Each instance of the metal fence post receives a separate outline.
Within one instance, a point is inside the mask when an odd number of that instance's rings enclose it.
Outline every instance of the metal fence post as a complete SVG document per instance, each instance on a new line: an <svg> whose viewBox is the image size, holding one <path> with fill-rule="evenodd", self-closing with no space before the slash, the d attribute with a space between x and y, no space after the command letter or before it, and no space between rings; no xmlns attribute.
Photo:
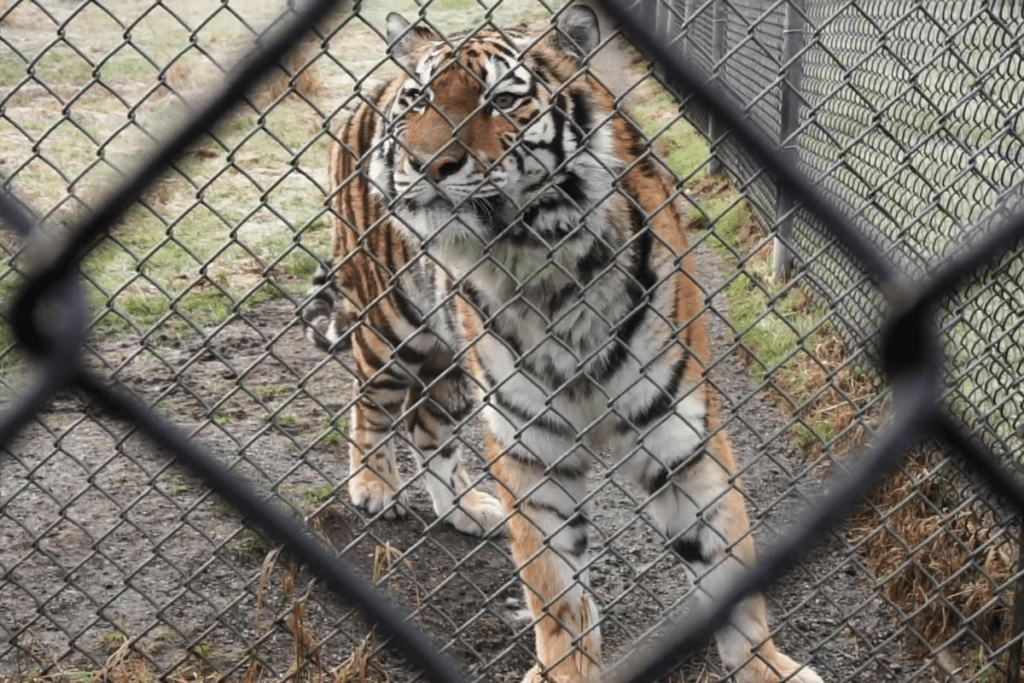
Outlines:
<svg viewBox="0 0 1024 683"><path fill-rule="evenodd" d="M714 4L713 33L712 31L713 79L720 83L725 81L725 67L724 60L726 52L726 36L727 22L726 11L727 7L725 0L716 0ZM718 117L711 115L709 119L709 128L708 133L711 157L709 162L708 169L711 174L719 174L723 172L724 165L718 154L717 145L725 133Z"/></svg>
<svg viewBox="0 0 1024 683"><path fill-rule="evenodd" d="M784 33L782 50L780 128L779 138L784 153L795 163L799 161L799 147L796 139L800 115L800 83L802 71L802 59L798 56L803 47L804 15L804 0L789 0L786 8ZM793 235L794 217L792 213L795 204L782 186L777 188L777 217L778 225L773 244L773 275L776 282L788 279L792 268L794 255L790 246Z"/></svg>

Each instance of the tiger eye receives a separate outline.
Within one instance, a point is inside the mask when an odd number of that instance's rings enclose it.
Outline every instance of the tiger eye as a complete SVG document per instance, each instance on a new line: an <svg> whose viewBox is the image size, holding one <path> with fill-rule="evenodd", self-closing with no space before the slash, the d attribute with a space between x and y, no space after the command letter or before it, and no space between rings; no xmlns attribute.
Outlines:
<svg viewBox="0 0 1024 683"><path fill-rule="evenodd" d="M516 95L509 93L499 93L494 96L492 100L493 105L499 109L506 110L512 107L520 99Z"/></svg>

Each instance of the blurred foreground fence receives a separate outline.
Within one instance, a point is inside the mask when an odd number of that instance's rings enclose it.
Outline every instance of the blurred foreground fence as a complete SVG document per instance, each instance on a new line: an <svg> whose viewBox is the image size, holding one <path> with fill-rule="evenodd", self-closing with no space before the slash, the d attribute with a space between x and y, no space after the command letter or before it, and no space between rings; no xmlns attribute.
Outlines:
<svg viewBox="0 0 1024 683"><path fill-rule="evenodd" d="M412 519L393 522L350 506L341 454L348 440L353 370L346 354L321 355L304 340L294 311L330 241L326 161L331 132L373 85L394 72L381 37L387 12L398 10L447 32L485 24L545 27L554 8L522 0L505 0L490 9L463 1L282 7L270 0L199 2L9 0L0 11L0 168L5 259L0 285L10 303L0 356L5 404L0 462L0 681L96 678L126 680L407 680L419 669L431 680L517 680L532 662L532 629L504 540L468 538L434 523L425 494L412 487ZM1019 568L1021 349L1022 22L1020 3L803 2L774 4L607 1L609 18L656 66L623 49L610 29L594 67L702 208L695 244L714 342L713 378L739 458L763 562L736 593L766 588L780 644L829 680L1017 680L1024 615ZM616 680L649 680L679 667L686 681L725 676L704 644L728 606L686 622L677 615L688 586L613 463L600 463L590 482L591 583L601 604L606 655ZM458 437L483 472L479 425L469 423ZM656 644L631 658L638 641Z"/></svg>

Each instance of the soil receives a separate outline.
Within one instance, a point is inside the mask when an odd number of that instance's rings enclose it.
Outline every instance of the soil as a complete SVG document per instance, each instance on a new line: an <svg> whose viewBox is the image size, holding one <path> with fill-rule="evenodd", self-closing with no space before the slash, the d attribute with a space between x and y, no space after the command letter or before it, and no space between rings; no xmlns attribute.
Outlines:
<svg viewBox="0 0 1024 683"><path fill-rule="evenodd" d="M335 673L363 642L377 643L361 617L241 524L241 517L125 423L74 392L64 392L0 460L0 679L101 669L127 636L155 671L241 679L248 669L272 678L302 669ZM532 663L533 637L505 540L472 538L436 524L423 487L412 486L412 516L402 521L371 519L347 503L342 439L352 388L349 358L342 354L327 358L304 339L290 300L275 300L252 308L214 329L166 326L153 337L99 341L89 348L89 362L161 412L300 520L343 560L380 586L473 679L515 682ZM779 646L797 660L812 662L825 680L900 680L912 664L899 658L897 616L881 597L839 531L789 575L781 578L767 596ZM591 583L601 602L605 663L613 665L649 641L679 609L687 588L682 568L638 510L638 492L597 463L590 480ZM703 283L715 294L708 319L719 359L714 374L735 452L741 460L755 536L763 548L784 530L819 486L820 474L800 458L785 432L786 416L759 393L723 316L728 307L720 290L730 270L706 244L696 251ZM682 681L716 681L721 673L713 646L682 658ZM377 651L368 657L368 680L406 680L411 677L395 656ZM483 473L480 426L475 424L463 435L466 457ZM411 477L413 462L406 452L400 462Z"/></svg>

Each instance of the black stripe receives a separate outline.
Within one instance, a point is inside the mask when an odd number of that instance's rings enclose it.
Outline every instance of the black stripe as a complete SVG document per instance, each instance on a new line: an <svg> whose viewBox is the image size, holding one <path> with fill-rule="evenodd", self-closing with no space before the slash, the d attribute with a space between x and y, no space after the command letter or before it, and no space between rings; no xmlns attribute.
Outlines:
<svg viewBox="0 0 1024 683"><path fill-rule="evenodd" d="M510 60L505 62L506 70L511 70L513 66L519 62L520 57L518 52L512 47L501 41L493 40L486 44L496 52ZM493 55L491 59L497 59L498 55Z"/></svg>
<svg viewBox="0 0 1024 683"><path fill-rule="evenodd" d="M376 375L367 382L367 386L377 389L392 391L405 390L410 386L408 381L395 375L391 375L390 378L384 372Z"/></svg>
<svg viewBox="0 0 1024 683"><path fill-rule="evenodd" d="M701 543L699 539L679 538L672 542L672 548L686 563L700 563L707 564L710 558L706 557Z"/></svg>
<svg viewBox="0 0 1024 683"><path fill-rule="evenodd" d="M567 439L574 439L576 435L574 430L569 425L558 422L542 414L535 416L510 402L502 393L500 389L496 389L489 395L494 404L506 416L510 415L518 419L525 424L516 426L521 427L528 423L530 427L539 427L557 436Z"/></svg>
<svg viewBox="0 0 1024 683"><path fill-rule="evenodd" d="M517 444L504 451L501 457L507 457L514 461L521 466L542 471L546 470L546 466L540 458L528 451L522 453L518 449L519 445Z"/></svg>
<svg viewBox="0 0 1024 683"><path fill-rule="evenodd" d="M399 312L412 326L417 327L421 326L423 322L418 308L406 294L396 288L393 298L396 308Z"/></svg>
<svg viewBox="0 0 1024 683"><path fill-rule="evenodd" d="M359 345L359 349L361 350L364 362L376 370L383 368L385 364L384 360L375 354L368 343L364 339ZM354 336L360 336L368 334L365 328L366 323L361 323L354 332Z"/></svg>
<svg viewBox="0 0 1024 683"><path fill-rule="evenodd" d="M490 316L489 308L481 293L476 288L469 280L463 280L460 284L463 293L470 302L483 314L488 317Z"/></svg>
<svg viewBox="0 0 1024 683"><path fill-rule="evenodd" d="M506 316L502 316L490 321L490 327L491 331L495 332L518 361L522 358L522 342L513 331L505 328L502 323ZM506 310L506 315L511 314Z"/></svg>
<svg viewBox="0 0 1024 683"><path fill-rule="evenodd" d="M551 109L551 113L555 133L554 138L550 144L550 151L554 154L556 162L556 167L562 165L565 160L564 137L564 131L566 124L567 117L566 115L567 103L565 95L561 94L556 97L555 106Z"/></svg>
<svg viewBox="0 0 1024 683"><path fill-rule="evenodd" d="M634 134L630 141L629 154L635 159L643 156L647 151L647 144L645 140L643 140L639 134Z"/></svg>
<svg viewBox="0 0 1024 683"><path fill-rule="evenodd" d="M585 373L580 373L562 385L562 392L571 399L578 400L591 396L597 388L598 385L594 382L590 376Z"/></svg>
<svg viewBox="0 0 1024 683"><path fill-rule="evenodd" d="M667 468L659 467L652 477L645 470L641 484L646 492L651 496L662 490L669 482L669 473Z"/></svg>
<svg viewBox="0 0 1024 683"><path fill-rule="evenodd" d="M575 281L562 287L546 300L549 317L553 317L557 313L570 298L578 298L581 292L580 286Z"/></svg>
<svg viewBox="0 0 1024 683"><path fill-rule="evenodd" d="M569 198L578 205L581 205L586 198L586 194L583 190L584 184L581 178L576 173L568 172L566 177L557 187Z"/></svg>
<svg viewBox="0 0 1024 683"><path fill-rule="evenodd" d="M426 361L426 355L412 348L411 344L399 343L396 348L391 352L393 356L397 355L400 360L410 364L419 365Z"/></svg>
<svg viewBox="0 0 1024 683"><path fill-rule="evenodd" d="M548 60L546 56L538 52L531 52L530 57L534 63L532 70L539 79L547 83L554 81L553 77L553 69L551 64Z"/></svg>
<svg viewBox="0 0 1024 683"><path fill-rule="evenodd" d="M554 135L552 141L536 142L529 142L525 141L521 143L524 149L531 150L543 149L554 156L555 167L561 166L565 160L564 137L564 129L566 122L565 105L566 101L564 95L560 95L555 99L555 104L549 111L552 118L552 124Z"/></svg>
<svg viewBox="0 0 1024 683"><path fill-rule="evenodd" d="M548 467L546 471L556 477L567 479L580 479L586 476L588 469L586 461L580 458L578 464L569 464L565 461L569 458L562 457L560 461Z"/></svg>
<svg viewBox="0 0 1024 683"><path fill-rule="evenodd" d="M543 362L539 364L533 354L529 354L521 359L521 369L530 375L530 379L543 385L550 388L555 388L561 386L569 380L569 378L557 370L549 359L541 359Z"/></svg>
<svg viewBox="0 0 1024 683"><path fill-rule="evenodd" d="M577 262L576 267L579 283L581 286L585 287L592 281L596 271L610 263L613 257L612 250L602 237L597 236L587 253Z"/></svg>
<svg viewBox="0 0 1024 683"><path fill-rule="evenodd" d="M636 240L637 249L633 253L633 262L632 275L640 286L645 290L649 290L653 288L656 282L655 274L650 270L650 261L653 242L652 231L648 225L648 218L641 209L631 202L630 206L633 232L637 235Z"/></svg>
<svg viewBox="0 0 1024 683"><path fill-rule="evenodd" d="M671 478L676 479L682 476L703 460L708 452L703 448L699 448L695 451L687 454L678 460L670 462L664 465L658 464L657 468L652 474L645 471L641 478L640 484L649 495L654 495L660 492L664 492Z"/></svg>
<svg viewBox="0 0 1024 683"><path fill-rule="evenodd" d="M601 363L595 364L598 368L594 378L601 382L612 376L619 368L628 356L628 349L634 335L647 314L650 292L656 281L654 274L650 271L649 264L653 238L649 229L642 229L634 242L632 277L626 286L630 312L616 330L616 338L609 353ZM634 220L642 220L642 215L633 207Z"/></svg>
<svg viewBox="0 0 1024 683"><path fill-rule="evenodd" d="M441 405L434 397L428 395L425 401L422 402L417 409L417 415L424 414L429 416L438 422L443 424L451 422L450 414L446 406Z"/></svg>
<svg viewBox="0 0 1024 683"><path fill-rule="evenodd" d="M583 136L591 131L593 123L592 118L592 112L589 99L583 91L574 91L570 94L573 107L573 120Z"/></svg>
<svg viewBox="0 0 1024 683"><path fill-rule="evenodd" d="M420 417L420 411L422 408L415 413L414 423L410 427L410 431L414 430L418 428L432 441L437 442L437 433L428 427Z"/></svg>
<svg viewBox="0 0 1024 683"><path fill-rule="evenodd" d="M677 403L676 394L684 371L689 359L689 353L684 351L683 355L673 366L668 383L665 387L660 387L657 396L643 410L633 413L630 418L622 420L616 429L621 433L632 429L643 429L655 420L662 417L671 411Z"/></svg>
<svg viewBox="0 0 1024 683"><path fill-rule="evenodd" d="M585 476L588 468L585 463L581 465L567 465L563 461L548 467L540 457L534 454L520 444L517 443L503 451L503 457L509 457L519 465L543 472L557 478L568 479L579 479Z"/></svg>
<svg viewBox="0 0 1024 683"><path fill-rule="evenodd" d="M529 508L539 512L545 512L553 515L563 522L568 522L570 519L569 514L550 504L535 501L529 498L518 501L520 508Z"/></svg>

